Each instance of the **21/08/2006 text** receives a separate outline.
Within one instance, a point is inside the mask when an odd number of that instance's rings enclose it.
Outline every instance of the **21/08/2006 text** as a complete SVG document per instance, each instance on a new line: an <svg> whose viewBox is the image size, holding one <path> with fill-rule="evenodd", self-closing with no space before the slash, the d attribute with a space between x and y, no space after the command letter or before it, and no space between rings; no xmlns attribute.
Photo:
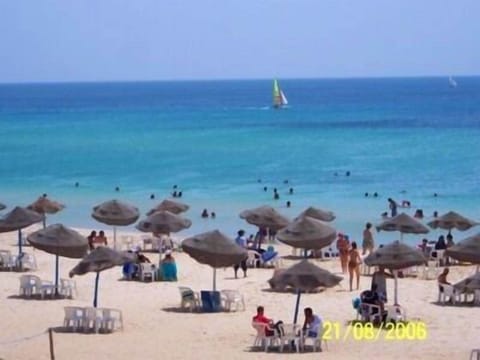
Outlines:
<svg viewBox="0 0 480 360"><path fill-rule="evenodd" d="M324 329L322 338L325 340L336 340L345 341L351 338L356 341L376 341L380 340L391 341L420 341L425 340L428 336L426 323L420 321L404 323L404 322L380 324L377 328L371 323L362 323L358 322L344 327L339 322L325 321L323 328Z"/></svg>

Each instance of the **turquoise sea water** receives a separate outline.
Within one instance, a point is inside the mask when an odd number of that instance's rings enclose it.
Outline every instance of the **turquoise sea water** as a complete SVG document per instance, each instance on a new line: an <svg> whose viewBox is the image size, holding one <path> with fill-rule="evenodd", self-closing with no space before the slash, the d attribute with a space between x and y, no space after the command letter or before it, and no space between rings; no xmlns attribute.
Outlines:
<svg viewBox="0 0 480 360"><path fill-rule="evenodd" d="M448 86L448 78L371 79L285 80L280 83L291 104L287 110L270 109L272 81L247 81L46 84L0 85L0 201L10 206L26 205L43 193L66 204L66 210L51 217L50 222L62 222L71 226L106 228L90 218L91 206L116 197L134 203L144 212L170 194L174 183L184 192L181 200L193 206L186 215L195 223L185 235L217 227L232 235L240 228L254 230L237 217L241 209L268 204L293 217L309 204L329 209L337 213L336 228L359 238L365 221L378 222L380 213L387 210L387 197L410 200L413 206L409 213L420 207L428 217L436 210L441 212L453 209L479 220L480 190L478 184L480 173L480 77L456 78L459 86L453 89ZM203 208L217 212L216 220L201 220L200 213ZM394 239L395 234L378 234L379 240ZM278 188L281 198L273 201L272 190ZM380 194L378 198L364 197L364 192ZM293 203L291 209L284 206L287 199ZM295 194L288 195L288 187L293 187ZM150 193L156 194L156 200L150 200Z"/></svg>

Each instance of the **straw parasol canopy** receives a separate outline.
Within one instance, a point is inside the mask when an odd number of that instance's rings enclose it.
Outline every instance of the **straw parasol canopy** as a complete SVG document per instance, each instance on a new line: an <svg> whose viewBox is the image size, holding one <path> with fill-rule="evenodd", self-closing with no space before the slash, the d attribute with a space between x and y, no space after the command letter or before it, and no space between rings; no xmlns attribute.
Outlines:
<svg viewBox="0 0 480 360"><path fill-rule="evenodd" d="M301 291L309 291L314 290L320 287L332 287L338 284L343 278L332 273L313 264L307 260L303 260L272 277L268 282L272 287L274 289L284 289L288 286Z"/></svg>
<svg viewBox="0 0 480 360"><path fill-rule="evenodd" d="M308 291L316 289L320 287L332 287L338 284L343 278L333 274L311 263L307 260L302 260L302 261L283 271L279 272L270 279L269 283L273 289L283 289L288 286L293 288L297 291L297 295L293 322L296 323L298 315L301 295L301 291Z"/></svg>
<svg viewBox="0 0 480 360"><path fill-rule="evenodd" d="M76 231L66 227L61 224L54 224L30 234L27 238L27 241L34 247L54 255L67 257L70 258L83 258L86 254L88 250L88 242L86 238Z"/></svg>
<svg viewBox="0 0 480 360"><path fill-rule="evenodd" d="M62 204L56 201L51 200L49 199L45 196L41 196L34 202L28 206L26 207L29 209L37 212L43 214L47 213L49 214L53 214L58 212L65 208L65 205Z"/></svg>
<svg viewBox="0 0 480 360"><path fill-rule="evenodd" d="M398 241L394 242L379 248L367 256L363 261L369 266L377 266L386 268L392 270L397 270L419 265L425 264L427 260L426 260L421 251ZM395 304L398 304L398 286L396 274L395 275Z"/></svg>
<svg viewBox="0 0 480 360"><path fill-rule="evenodd" d="M37 200L28 206L27 207L27 208L43 215L47 214L54 214L60 211L66 207L62 204L56 201L51 200L49 199L45 196L40 196ZM44 223L44 228L45 226L45 221Z"/></svg>
<svg viewBox="0 0 480 360"><path fill-rule="evenodd" d="M42 215L34 211L24 208L17 206L11 211L3 216L0 220L0 233L9 232L18 230L18 238L19 260L19 266L21 270L22 264L21 260L22 258L22 240L21 229L25 228L35 223L42 221L43 217Z"/></svg>
<svg viewBox="0 0 480 360"><path fill-rule="evenodd" d="M476 290L480 290L480 272L476 272L474 275L470 276L463 280L455 284L454 287L455 288L463 292L464 291L472 292Z"/></svg>
<svg viewBox="0 0 480 360"><path fill-rule="evenodd" d="M248 254L246 250L235 243L233 239L231 239L218 230L214 230L196 235L185 239L182 243L182 249L193 258L200 263L210 265L214 270L213 289L215 292L216 286L216 268L228 267L239 263L247 258Z"/></svg>
<svg viewBox="0 0 480 360"><path fill-rule="evenodd" d="M463 261L468 262L475 264L480 264L480 234L478 234L467 238L448 248L447 249L445 255L451 257L459 261Z"/></svg>
<svg viewBox="0 0 480 360"><path fill-rule="evenodd" d="M147 215L151 215L155 212L160 211L168 211L175 214L179 214L186 211L190 208L189 205L176 201L168 199L165 199L154 208L147 212Z"/></svg>
<svg viewBox="0 0 480 360"><path fill-rule="evenodd" d="M438 217L429 222L428 224L431 228L436 229L438 228L450 231L453 229L458 229L456 230L464 231L469 229L474 226L478 225L478 222L467 218L453 211L450 211Z"/></svg>
<svg viewBox="0 0 480 360"><path fill-rule="evenodd" d="M114 248L116 248L116 226L125 226L130 225L134 223L138 220L140 214L138 208L128 203L117 200L111 200L105 202L98 205L93 208L92 217L96 220L102 223L113 226L114 238Z"/></svg>
<svg viewBox="0 0 480 360"><path fill-rule="evenodd" d="M38 222L42 221L42 216L38 213L34 211L24 208L17 206L11 211L3 216L0 220L0 233L13 231L22 229L31 225Z"/></svg>
<svg viewBox="0 0 480 360"><path fill-rule="evenodd" d="M62 256L70 258L82 258L87 254L88 248L88 242L86 238L79 233L60 224L54 224L30 234L27 238L27 241L34 247L48 253L56 255L56 264L55 279L56 291L58 288L59 261L58 257Z"/></svg>
<svg viewBox="0 0 480 360"><path fill-rule="evenodd" d="M321 249L331 244L336 239L336 230L319 220L306 216L298 218L277 233L276 238L280 241L296 248L311 249Z"/></svg>
<svg viewBox="0 0 480 360"><path fill-rule="evenodd" d="M1 203L0 204L0 211L3 210L7 207L5 204Z"/></svg>
<svg viewBox="0 0 480 360"><path fill-rule="evenodd" d="M290 220L278 212L273 208L269 206L262 206L252 209L245 210L240 213L240 218L244 219L249 223L257 226L261 228L268 228L274 231L277 231L285 227L289 224Z"/></svg>
<svg viewBox="0 0 480 360"><path fill-rule="evenodd" d="M190 227L192 223L189 219L183 218L182 216L172 213L168 211L157 211L152 214L145 219L139 222L136 226L137 229L144 232L148 232L164 234L168 234L172 232L177 232Z"/></svg>
<svg viewBox="0 0 480 360"><path fill-rule="evenodd" d="M336 217L333 212L314 207L309 207L301 213L298 217L308 216L315 219L323 221L329 222L333 221Z"/></svg>
<svg viewBox="0 0 480 360"><path fill-rule="evenodd" d="M71 278L75 275L83 275L90 272L96 272L94 299L93 306L97 308L99 273L102 271L112 268L116 266L120 266L126 263L136 261L136 257L134 253L121 252L105 247L98 247L92 251L85 257L68 273Z"/></svg>
<svg viewBox="0 0 480 360"><path fill-rule="evenodd" d="M401 234L401 238L403 238L403 234L425 234L429 232L429 229L423 224L419 221L412 217L404 213L401 213L392 218L386 220L376 226L377 231L385 230L383 231L399 231Z"/></svg>

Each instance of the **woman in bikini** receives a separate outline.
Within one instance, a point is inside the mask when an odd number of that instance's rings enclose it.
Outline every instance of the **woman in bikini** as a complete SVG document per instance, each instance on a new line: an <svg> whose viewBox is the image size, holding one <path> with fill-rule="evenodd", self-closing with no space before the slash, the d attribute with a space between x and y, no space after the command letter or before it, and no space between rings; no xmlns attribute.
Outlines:
<svg viewBox="0 0 480 360"><path fill-rule="evenodd" d="M350 278L350 291L353 291L352 287L354 274L355 272L356 280L356 287L357 291L359 289L360 269L360 265L362 262L362 260L358 251L356 242L352 242L351 244L351 248L349 252L349 258L348 267Z"/></svg>

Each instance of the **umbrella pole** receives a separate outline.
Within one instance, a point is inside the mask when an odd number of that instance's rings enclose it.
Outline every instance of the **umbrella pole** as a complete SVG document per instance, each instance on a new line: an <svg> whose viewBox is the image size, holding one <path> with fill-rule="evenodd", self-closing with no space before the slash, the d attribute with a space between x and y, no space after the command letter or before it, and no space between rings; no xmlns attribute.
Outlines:
<svg viewBox="0 0 480 360"><path fill-rule="evenodd" d="M22 233L20 228L18 231L18 251L19 249L18 258L18 264L19 270L22 270Z"/></svg>
<svg viewBox="0 0 480 360"><path fill-rule="evenodd" d="M294 326L297 323L299 308L301 294L301 290L299 289L297 289L297 296L295 310L293 324L294 322ZM307 257L307 249L304 249L304 255L303 253L305 260Z"/></svg>
<svg viewBox="0 0 480 360"><path fill-rule="evenodd" d="M116 226L113 226L113 230L114 244L113 246L114 250L117 250L116 241Z"/></svg>
<svg viewBox="0 0 480 360"><path fill-rule="evenodd" d="M213 291L216 291L216 268L213 268Z"/></svg>
<svg viewBox="0 0 480 360"><path fill-rule="evenodd" d="M297 324L297 323L299 308L301 293L301 291L299 290L297 290L297 296L295 310L294 317L293 321L294 325Z"/></svg>
<svg viewBox="0 0 480 360"><path fill-rule="evenodd" d="M44 212L42 221L43 227L44 230L46 227L46 215Z"/></svg>
<svg viewBox="0 0 480 360"><path fill-rule="evenodd" d="M56 255L55 264L55 295L59 296L58 295L58 289L59 271L59 257L60 256Z"/></svg>
<svg viewBox="0 0 480 360"><path fill-rule="evenodd" d="M98 298L98 288L99 276L99 272L97 272L95 282L94 298L93 305L96 309L97 306Z"/></svg>
<svg viewBox="0 0 480 360"><path fill-rule="evenodd" d="M400 242L403 242L403 232L400 232Z"/></svg>
<svg viewBox="0 0 480 360"><path fill-rule="evenodd" d="M398 302L398 273L396 269L393 273L394 273L394 305L399 305Z"/></svg>

